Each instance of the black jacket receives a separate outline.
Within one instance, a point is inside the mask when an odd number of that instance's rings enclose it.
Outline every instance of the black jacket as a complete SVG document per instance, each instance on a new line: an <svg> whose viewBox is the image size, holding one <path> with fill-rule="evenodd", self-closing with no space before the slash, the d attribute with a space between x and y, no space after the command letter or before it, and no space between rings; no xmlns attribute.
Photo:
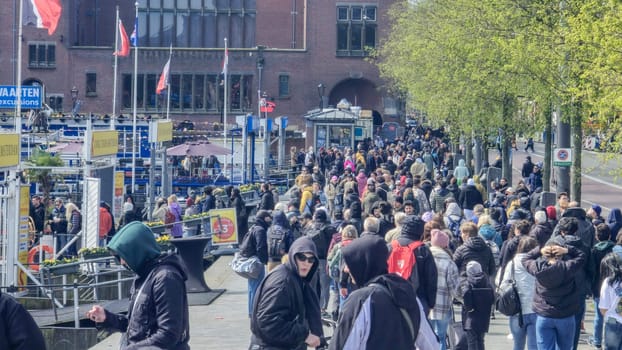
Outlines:
<svg viewBox="0 0 622 350"><path fill-rule="evenodd" d="M257 290L253 305L254 312L251 319L252 344L263 346L270 349L294 350L307 350L305 340L310 332L322 338L323 334L321 322L319 299L314 289L310 284L319 264L314 243L308 238L303 237L294 242L288 254L288 263L278 266L264 278ZM295 253L313 253L317 260L305 278L300 276L295 260Z"/></svg>
<svg viewBox="0 0 622 350"><path fill-rule="evenodd" d="M342 249L343 258L357 284L363 287L351 293L340 311L338 324L329 346L331 350L343 349L346 342L352 333L355 337L360 332L369 332L365 343L359 344L353 344L353 348L372 349L413 350L414 339L400 308L405 310L413 323L415 335L419 332L420 317L415 292L411 284L397 275L387 274L387 266L388 250L384 240L374 235L370 235L356 239ZM368 316L368 322L355 322Z"/></svg>
<svg viewBox="0 0 622 350"><path fill-rule="evenodd" d="M115 330L126 332L127 345L122 345L120 349L140 349L150 347L164 349L184 350L189 349L189 321L185 282L187 278L185 270L178 255L164 255L144 267L143 276L136 279L131 289L131 293L127 316L112 313L106 310L106 319L102 326Z"/></svg>
<svg viewBox="0 0 622 350"><path fill-rule="evenodd" d="M428 246L423 245L414 250L414 252L416 259L415 267L417 270L419 281L419 287L416 291L417 296L427 309L432 309L435 305L437 290L437 285L438 273L434 258ZM401 246L406 246L416 240L411 237L400 235L397 239Z"/></svg>
<svg viewBox="0 0 622 350"><path fill-rule="evenodd" d="M269 210L269 211L273 210L275 205L274 201L274 197L271 191L261 192L261 200L259 205L258 210Z"/></svg>
<svg viewBox="0 0 622 350"><path fill-rule="evenodd" d="M473 210L474 206L478 204L484 204L483 199L481 194L474 185L467 185L465 189L461 191L459 197L458 202L461 208L464 209Z"/></svg>
<svg viewBox="0 0 622 350"><path fill-rule="evenodd" d="M38 326L28 311L12 297L6 294L0 292L0 349L7 350L24 350L37 349L46 350L46 345L43 336Z"/></svg>
<svg viewBox="0 0 622 350"><path fill-rule="evenodd" d="M550 225L547 223L543 224L538 224L534 225L529 233L529 235L537 240L540 247L543 247L550 238L552 234L552 230Z"/></svg>
<svg viewBox="0 0 622 350"><path fill-rule="evenodd" d="M250 228L240 247L240 254L244 257L251 257L256 255L263 264L267 264L268 260L267 234L267 230L269 226L263 219L256 218L255 224Z"/></svg>
<svg viewBox="0 0 622 350"><path fill-rule="evenodd" d="M603 258L609 253L611 253L615 243L611 241L603 241L597 243L592 249L591 254L591 258L588 263L592 265L591 270L593 271L593 275L591 279L591 288L593 296L599 296L602 283L604 279L600 273L600 264Z"/></svg>
<svg viewBox="0 0 622 350"><path fill-rule="evenodd" d="M490 283L487 275L482 272L466 278L461 286L463 298L462 317L462 323L465 330L472 330L478 332L488 332L490 321L491 310L495 299L493 288Z"/></svg>
<svg viewBox="0 0 622 350"><path fill-rule="evenodd" d="M536 277L536 289L532 306L534 311L539 315L551 318L563 318L575 315L579 312L583 301L584 295L580 289L576 285L575 281L577 272L581 269L585 261L585 254L581 251L571 246L568 246L568 253L563 260L559 260L554 264L550 264L541 256L540 247L536 247L525 256L522 261L523 265L529 273Z"/></svg>
<svg viewBox="0 0 622 350"><path fill-rule="evenodd" d="M580 238L585 246L588 247L588 252L594 246L596 242L595 235L595 229L591 222L586 219L586 213L583 208L573 207L574 208L569 208L564 212L563 217L573 217L577 218L578 222L578 229L575 235ZM558 228L556 227L553 232L553 236L559 235ZM586 259L589 259L589 256L586 256Z"/></svg>
<svg viewBox="0 0 622 350"><path fill-rule="evenodd" d="M468 238L466 242L457 248L453 255L453 259L459 269L461 275L466 276L466 266L469 261L475 261L479 262L484 273L489 276L495 276L495 264L494 257L490 248L482 237L478 236Z"/></svg>

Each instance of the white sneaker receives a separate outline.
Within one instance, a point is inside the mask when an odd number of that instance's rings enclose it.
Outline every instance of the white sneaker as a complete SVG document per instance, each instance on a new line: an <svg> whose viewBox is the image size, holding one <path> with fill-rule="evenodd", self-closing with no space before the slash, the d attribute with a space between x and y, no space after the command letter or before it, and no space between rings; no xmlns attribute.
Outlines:
<svg viewBox="0 0 622 350"><path fill-rule="evenodd" d="M509 333L506 338L509 340L513 340L513 335L510 333Z"/></svg>

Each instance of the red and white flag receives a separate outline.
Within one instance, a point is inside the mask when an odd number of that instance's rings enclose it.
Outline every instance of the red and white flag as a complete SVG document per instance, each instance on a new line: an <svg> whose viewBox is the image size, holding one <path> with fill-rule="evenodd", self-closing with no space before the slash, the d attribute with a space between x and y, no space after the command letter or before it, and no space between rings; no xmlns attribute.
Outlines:
<svg viewBox="0 0 622 350"><path fill-rule="evenodd" d="M169 81L169 77L170 57L163 69L162 73L159 79L156 89L156 94L158 94L159 95L162 91L166 89Z"/></svg>
<svg viewBox="0 0 622 350"><path fill-rule="evenodd" d="M22 19L23 25L36 25L37 28L45 28L48 30L48 34L51 35L55 32L62 12L61 0L22 0L24 5L23 10L23 17Z"/></svg>
<svg viewBox="0 0 622 350"><path fill-rule="evenodd" d="M119 20L119 35L121 43L120 42L121 45L119 49L113 54L115 55L123 57L129 56L130 50L130 44L128 36L126 31L123 25L121 20Z"/></svg>

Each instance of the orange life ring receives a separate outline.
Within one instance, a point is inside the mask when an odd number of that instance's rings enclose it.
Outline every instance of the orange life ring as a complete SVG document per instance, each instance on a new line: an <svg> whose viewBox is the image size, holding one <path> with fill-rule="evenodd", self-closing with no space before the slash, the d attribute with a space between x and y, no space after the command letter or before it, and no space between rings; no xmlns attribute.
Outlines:
<svg viewBox="0 0 622 350"><path fill-rule="evenodd" d="M39 271L39 263L38 258L35 262L35 258L37 255L41 250L46 253L52 256L54 256L54 252L53 248L47 245L36 245L29 251L28 256L28 263L30 267L33 271Z"/></svg>

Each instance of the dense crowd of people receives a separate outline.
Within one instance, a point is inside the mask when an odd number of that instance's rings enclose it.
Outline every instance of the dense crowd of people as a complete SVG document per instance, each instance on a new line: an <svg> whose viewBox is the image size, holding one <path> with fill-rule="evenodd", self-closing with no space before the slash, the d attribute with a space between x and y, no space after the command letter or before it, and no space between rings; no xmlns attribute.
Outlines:
<svg viewBox="0 0 622 350"><path fill-rule="evenodd" d="M358 144L357 149L310 148L305 152L292 150L293 167L298 173L287 203L272 200L264 202L263 196L273 196L268 185L262 187L262 204L253 224L241 244L240 253L247 257L258 256L270 273L249 281L249 315L252 319L253 345L258 349L272 346L293 349L319 345L323 333L317 325L321 318L336 320L337 326L329 348L411 349L414 342L433 344L420 349L446 348L446 337L459 307L462 315L462 338L453 348L483 349L490 322L495 316L495 300L499 298L499 286L512 280L520 302L519 310L510 315L508 329L516 349L577 349L580 331L585 330L584 317L587 300L591 299L597 310L590 341L595 348L619 349L622 341L616 330L622 329L621 294L622 237L617 237L622 224L621 209L612 209L606 220L598 204L584 210L565 193L559 193L555 205L542 205L542 164L534 164L528 156L519 179L514 186L505 179L487 179L485 170L476 175L458 152L450 150L441 131L419 128L412 130L403 138L390 142L374 139ZM303 291L274 292L280 286L295 286ZM306 249L292 250L302 238Z"/></svg>

